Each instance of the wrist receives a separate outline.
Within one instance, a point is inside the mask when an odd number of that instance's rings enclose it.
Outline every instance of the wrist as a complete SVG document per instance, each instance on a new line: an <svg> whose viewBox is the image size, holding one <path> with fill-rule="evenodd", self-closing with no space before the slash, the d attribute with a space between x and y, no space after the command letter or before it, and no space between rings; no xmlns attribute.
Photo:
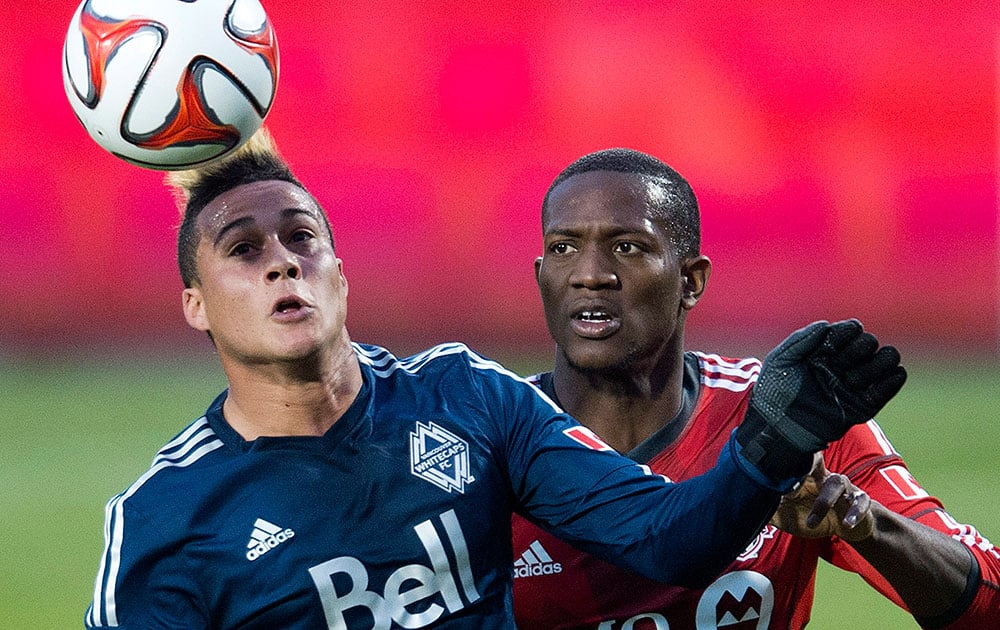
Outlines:
<svg viewBox="0 0 1000 630"><path fill-rule="evenodd" d="M734 440L739 447L738 454L741 459L769 480L769 487L781 486L792 490L813 469L814 454L822 449L806 451L795 443L782 431L772 423L766 421L763 415L751 405L747 410L743 421L734 431Z"/></svg>
<svg viewBox="0 0 1000 630"><path fill-rule="evenodd" d="M758 463L748 457L744 445L739 442L735 429L728 442L728 447L736 464L744 473L758 484L771 490L784 494L795 491L801 484L802 480L811 468L812 456L809 457L810 464L805 468L806 472L801 474L793 473L783 476L778 472L767 466L762 468Z"/></svg>
<svg viewBox="0 0 1000 630"><path fill-rule="evenodd" d="M864 557L869 553L878 549L879 545L884 544L883 537L897 535L902 531L895 518L895 514L876 501L872 499L869 510L853 529L839 537L850 545Z"/></svg>

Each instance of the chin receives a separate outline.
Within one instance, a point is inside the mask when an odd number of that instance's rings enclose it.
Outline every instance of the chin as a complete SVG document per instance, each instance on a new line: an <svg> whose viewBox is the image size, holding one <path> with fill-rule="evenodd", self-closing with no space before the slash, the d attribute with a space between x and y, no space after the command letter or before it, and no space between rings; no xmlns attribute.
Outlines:
<svg viewBox="0 0 1000 630"><path fill-rule="evenodd" d="M611 376L628 374L634 370L642 355L637 346L610 343L592 343L578 344L567 346L570 350L564 353L565 359L570 367L582 373Z"/></svg>
<svg viewBox="0 0 1000 630"><path fill-rule="evenodd" d="M314 339L309 338L307 339L288 339L279 341L277 340L271 345L270 350L273 357L279 362L291 362L307 360L320 354L323 346Z"/></svg>
<svg viewBox="0 0 1000 630"><path fill-rule="evenodd" d="M612 356L606 353L577 353L566 355L568 365L573 369L582 373L603 374L614 374L624 372L630 369L632 362L629 356Z"/></svg>

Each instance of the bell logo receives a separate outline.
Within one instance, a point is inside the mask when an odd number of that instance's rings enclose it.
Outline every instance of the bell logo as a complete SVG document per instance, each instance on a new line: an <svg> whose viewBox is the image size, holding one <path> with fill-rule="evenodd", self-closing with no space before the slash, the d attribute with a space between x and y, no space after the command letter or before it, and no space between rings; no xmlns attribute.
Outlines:
<svg viewBox="0 0 1000 630"><path fill-rule="evenodd" d="M399 568L390 575L380 593L376 590L369 590L369 576L367 568L358 558L347 556L335 558L310 568L309 572L319 593L329 628L346 628L345 611L353 609L368 609L374 621L372 630L389 630L393 622L402 627L411 629L428 627L437 621L445 612L454 613L480 598L474 582L466 542L454 510L449 510L438 517L457 561L452 565L442 540L430 519L417 524L414 529L429 558L429 565L411 564ZM411 612L410 607L417 607L422 612Z"/></svg>

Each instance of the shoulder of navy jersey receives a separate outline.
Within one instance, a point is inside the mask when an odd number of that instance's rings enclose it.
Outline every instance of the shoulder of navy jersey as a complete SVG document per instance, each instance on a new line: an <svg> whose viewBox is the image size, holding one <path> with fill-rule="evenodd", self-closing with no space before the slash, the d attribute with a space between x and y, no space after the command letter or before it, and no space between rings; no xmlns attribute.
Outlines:
<svg viewBox="0 0 1000 630"><path fill-rule="evenodd" d="M468 395L470 387L477 388L477 394L488 398L512 386L518 389L531 384L528 380L511 371L499 363L483 356L461 342L440 344L405 358L399 358L384 348L367 344L353 343L355 350L362 365L370 369L374 378L385 380L412 378L420 379L423 383L446 377L458 371L468 373L472 379L457 379L450 382L456 395ZM531 394L536 395L556 413L563 413L559 406L536 387L529 387Z"/></svg>
<svg viewBox="0 0 1000 630"><path fill-rule="evenodd" d="M87 626L101 626L106 621L111 625L117 625L114 614L115 581L121 568L125 532L126 508L129 512L130 523L134 523L136 514L143 520L148 518L157 521L156 527L143 527L141 537L149 544L155 544L152 539L164 539L174 535L173 519L183 522L190 510L183 509L182 501L191 494L181 490L199 485L189 483L200 476L198 469L208 460L222 452L223 442L210 426L205 415L190 424L156 453L149 468L134 482L123 491L110 499L105 506L105 542L94 587L94 599L87 612ZM213 404L221 405L222 395ZM131 525L129 535L133 535Z"/></svg>
<svg viewBox="0 0 1000 630"><path fill-rule="evenodd" d="M456 342L439 344L421 352L402 359L397 357L385 348L356 342L352 344L361 363L370 366L375 374L380 377L388 376L399 370L412 375L426 368L430 372L447 369L458 363L476 369L490 371L510 377L520 381L524 380L497 362L484 357L471 349L465 344Z"/></svg>
<svg viewBox="0 0 1000 630"><path fill-rule="evenodd" d="M164 487L173 488L185 483L182 478L197 478L202 467L232 456L221 437L211 426L222 422L222 404L228 392L222 392L209 406L204 415L193 422L168 442L156 453L150 466L134 483L109 501L107 510L121 509L121 504L128 500L131 506L141 511L163 505L159 496ZM478 378L495 382L501 390L511 381L523 384L527 381L495 361L486 358L461 343L440 344L401 360L387 349L373 345L354 343L354 348L360 363L370 369L374 379L381 381L412 378L423 381L441 378L455 370L465 371ZM475 384L475 380L458 379L452 382L456 396L468 395L467 387ZM555 411L560 411L544 394L540 394L542 399L549 403ZM216 416L210 423L209 416Z"/></svg>
<svg viewBox="0 0 1000 630"><path fill-rule="evenodd" d="M223 442L210 425L207 415L214 408L210 407L210 411L193 422L163 446L154 456L150 466L139 478L121 493L112 498L108 504L108 510L117 507L123 502L131 499L136 503L134 497L141 496L155 487L157 483L177 476L198 475L197 468L203 465L223 446ZM213 405L221 408L222 394ZM153 501L150 505L157 505L158 501Z"/></svg>

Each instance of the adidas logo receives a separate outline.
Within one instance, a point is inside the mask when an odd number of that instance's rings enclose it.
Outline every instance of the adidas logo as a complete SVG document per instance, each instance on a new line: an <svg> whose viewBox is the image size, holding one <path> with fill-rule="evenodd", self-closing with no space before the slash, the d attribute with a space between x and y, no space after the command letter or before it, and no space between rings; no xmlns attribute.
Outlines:
<svg viewBox="0 0 1000 630"><path fill-rule="evenodd" d="M513 572L515 578L520 578L534 576L549 575L561 573L562 567L560 563L554 562L538 540L529 545L528 549L523 552L519 558L515 560Z"/></svg>
<svg viewBox="0 0 1000 630"><path fill-rule="evenodd" d="M254 524L247 547L246 556L248 560L253 561L294 536L294 531L288 528L282 528L258 517Z"/></svg>

